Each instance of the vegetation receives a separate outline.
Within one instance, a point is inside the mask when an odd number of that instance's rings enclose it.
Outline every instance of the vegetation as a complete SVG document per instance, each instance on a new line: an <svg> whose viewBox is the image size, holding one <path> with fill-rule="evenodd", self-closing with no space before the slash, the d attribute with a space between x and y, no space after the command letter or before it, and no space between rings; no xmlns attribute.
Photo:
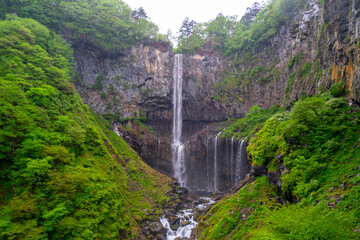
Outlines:
<svg viewBox="0 0 360 240"><path fill-rule="evenodd" d="M294 12L299 8L304 6L307 1L303 0L273 0L266 6L256 3L250 8L248 8L244 16L238 21L235 16L224 16L220 14L213 20L207 23L196 25L189 34L180 36L179 41L179 46L177 51L182 52L191 52L197 50L202 50L203 46L206 42L212 43L214 47L218 47L225 54L234 57L240 56L239 53L245 53L248 51L257 51L265 46L269 44L270 39L276 35L280 28L288 18L292 17Z"/></svg>
<svg viewBox="0 0 360 240"><path fill-rule="evenodd" d="M360 179L359 175L360 157L360 126L360 111L348 105L346 99L338 96L344 94L344 83L333 84L332 91L318 96L305 98L295 103L291 111L283 111L272 116L265 122L262 128L251 140L247 149L249 157L253 165L265 167L269 172L278 172L282 165L286 170L280 177L282 183L280 188L269 185L266 176L258 178L253 182L236 193L227 197L212 208L202 221L198 228L201 233L200 239L220 239L225 236L229 239L346 239L360 239L359 234L354 230L359 229L360 215ZM238 120L239 123L245 123L249 121L254 113L254 108L245 119ZM238 132L245 135L248 131L239 128ZM254 194L252 199L246 198L250 194ZM246 127L249 125L243 124L238 127ZM277 200L269 203L269 199ZM260 119L259 115L254 119Z"/></svg>
<svg viewBox="0 0 360 240"><path fill-rule="evenodd" d="M67 0L55 0L50 2L46 0L31 0L27 1L21 0L3 0L1 7L0 18L4 18L7 13L16 13L18 16L35 19L57 33L60 33L73 43L91 44L94 47L109 52L123 49L132 45L136 42L145 38L154 39L165 38L158 33L158 27L147 19L147 16L143 9L140 9L132 11L127 4L120 0L79 0L75 1Z"/></svg>
<svg viewBox="0 0 360 240"><path fill-rule="evenodd" d="M127 144L106 126L107 122L88 110L82 102L69 78L71 72L72 50L61 37L34 20L20 18L10 14L6 20L0 22L0 126L0 229L0 239L129 239L137 237L139 229L138 224L147 217L145 211L153 211L160 213L160 205L166 201L165 192L169 189L168 185L169 179L157 173L145 164L140 159Z"/></svg>
<svg viewBox="0 0 360 240"><path fill-rule="evenodd" d="M262 109L257 105L252 107L246 117L237 120L233 122L230 126L226 128L221 137L229 138L234 136L239 139L246 137L250 137L254 135L258 131L262 128L266 120L276 113L285 111L285 109L276 105L269 109Z"/></svg>

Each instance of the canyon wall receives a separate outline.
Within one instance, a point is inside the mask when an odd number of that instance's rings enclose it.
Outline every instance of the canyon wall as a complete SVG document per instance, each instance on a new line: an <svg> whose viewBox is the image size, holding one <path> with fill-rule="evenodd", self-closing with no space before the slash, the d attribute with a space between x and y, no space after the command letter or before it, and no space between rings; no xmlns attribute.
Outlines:
<svg viewBox="0 0 360 240"><path fill-rule="evenodd" d="M323 7L319 0L309 0L305 8L297 11L295 15L282 26L276 35L268 43L250 51L238 53L241 57L236 61L231 60L231 56L225 57L209 43L203 49L191 54L184 54L183 77L183 141L187 144L186 159L189 173L188 186L197 186L192 189L203 190L210 187L208 172L214 170L207 165L207 139L214 138L218 130L210 125L232 118L242 118L254 104L266 109L278 103L290 107L292 102L302 97L328 90L334 82L344 81L349 92L348 98L354 103L360 103L359 55L360 13L360 0L328 0ZM123 124L123 136L149 165L171 176L171 148L172 108L172 85L173 53L169 43L144 41L120 53L101 54L82 45L76 48L76 69L79 74L76 86L85 103L100 114L111 115L118 119L143 117L150 130L142 140L140 135L131 137L131 130L126 128L127 120ZM228 144L222 144L231 140L222 139L219 143L219 162L224 168L221 172L224 189L232 186L231 182L233 171L227 162ZM231 79L236 79L236 85L229 84ZM156 145L161 138L160 150Z"/></svg>

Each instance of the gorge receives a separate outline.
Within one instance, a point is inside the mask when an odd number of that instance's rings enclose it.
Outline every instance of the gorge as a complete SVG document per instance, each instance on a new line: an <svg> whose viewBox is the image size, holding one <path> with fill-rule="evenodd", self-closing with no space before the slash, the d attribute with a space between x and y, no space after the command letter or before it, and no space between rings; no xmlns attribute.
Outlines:
<svg viewBox="0 0 360 240"><path fill-rule="evenodd" d="M159 33L158 28L140 9L132 10L125 2L118 0L28 0L4 0L0 6L0 239L239 239L360 239L360 0L272 0L265 4L255 4L240 18L219 14L208 22L182 28L176 49L167 36Z"/></svg>

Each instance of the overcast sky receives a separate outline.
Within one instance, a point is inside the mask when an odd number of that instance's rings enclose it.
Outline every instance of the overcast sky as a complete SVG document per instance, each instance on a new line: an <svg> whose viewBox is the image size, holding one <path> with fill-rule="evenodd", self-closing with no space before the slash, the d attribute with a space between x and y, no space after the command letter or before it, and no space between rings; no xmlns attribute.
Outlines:
<svg viewBox="0 0 360 240"><path fill-rule="evenodd" d="M262 2L262 0L222 0L218 1L212 0L143 0L123 0L133 9L142 7L153 22L159 26L161 33L166 34L170 28L173 34L176 34L179 30L183 20L186 16L199 23L208 21L215 18L220 12L224 15L236 15L240 17L245 13L247 7L252 6L254 2Z"/></svg>

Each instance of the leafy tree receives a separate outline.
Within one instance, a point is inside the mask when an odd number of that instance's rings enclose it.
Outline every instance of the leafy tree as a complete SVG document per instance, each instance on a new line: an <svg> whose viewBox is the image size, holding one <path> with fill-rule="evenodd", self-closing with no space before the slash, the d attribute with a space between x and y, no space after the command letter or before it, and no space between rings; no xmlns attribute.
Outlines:
<svg viewBox="0 0 360 240"><path fill-rule="evenodd" d="M194 29L197 24L194 20L190 20L187 16L183 21L179 31L180 31L181 37L184 38L188 38L194 31Z"/></svg>
<svg viewBox="0 0 360 240"><path fill-rule="evenodd" d="M79 0L75 1L69 0L58 0L50 2L46 0L31 0L27 1L19 0L6 0L5 3L7 11L15 13L22 17L32 18L40 22L58 33L60 33L74 44L78 44L83 43L90 44L97 49L104 51L116 51L130 46L141 39L148 38L156 39L161 37L158 32L157 26L151 22L147 20L147 15L142 8L132 11L128 5L120 0Z"/></svg>
<svg viewBox="0 0 360 240"><path fill-rule="evenodd" d="M132 16L134 19L138 19L142 18L144 19L148 19L147 13L145 11L142 7L139 8L132 11Z"/></svg>

